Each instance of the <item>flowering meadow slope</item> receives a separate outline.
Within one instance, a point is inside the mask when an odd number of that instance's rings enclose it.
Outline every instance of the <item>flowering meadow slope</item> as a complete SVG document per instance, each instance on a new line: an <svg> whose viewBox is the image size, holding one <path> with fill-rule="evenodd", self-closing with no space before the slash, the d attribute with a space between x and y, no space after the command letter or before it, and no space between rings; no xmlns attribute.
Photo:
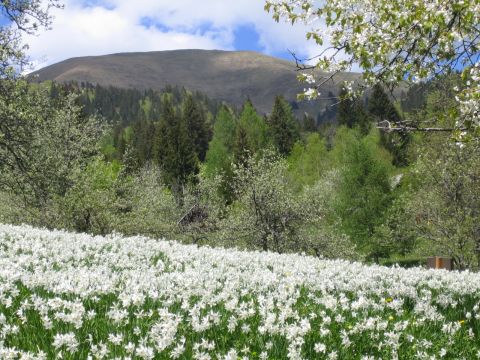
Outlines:
<svg viewBox="0 0 480 360"><path fill-rule="evenodd" d="M327 261L305 256L204 248L140 237L127 238L114 235L103 237L4 225L0 225L0 359L240 359L474 359L480 356L480 274L377 267L341 261Z"/></svg>

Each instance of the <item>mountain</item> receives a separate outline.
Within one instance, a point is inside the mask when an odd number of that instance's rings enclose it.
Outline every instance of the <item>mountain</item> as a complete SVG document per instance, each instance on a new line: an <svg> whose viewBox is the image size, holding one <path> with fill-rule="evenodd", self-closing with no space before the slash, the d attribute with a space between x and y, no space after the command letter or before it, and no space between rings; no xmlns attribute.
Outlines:
<svg viewBox="0 0 480 360"><path fill-rule="evenodd" d="M187 50L134 53L123 53L100 56L93 56L73 58L48 66L33 73L35 81L53 80L57 82L87 82L104 86L127 88L162 90L167 85L175 85L202 92L212 99L223 101L239 107L249 97L261 113L270 113L275 95L283 95L292 105L297 115L301 115L305 110L314 116L325 111L326 105L331 104L332 100L307 101L297 102L296 97L306 85L298 83L295 63L249 51ZM327 98L329 93L336 95L340 84L345 80L356 80L360 75L353 73L343 73L322 86L321 93Z"/></svg>

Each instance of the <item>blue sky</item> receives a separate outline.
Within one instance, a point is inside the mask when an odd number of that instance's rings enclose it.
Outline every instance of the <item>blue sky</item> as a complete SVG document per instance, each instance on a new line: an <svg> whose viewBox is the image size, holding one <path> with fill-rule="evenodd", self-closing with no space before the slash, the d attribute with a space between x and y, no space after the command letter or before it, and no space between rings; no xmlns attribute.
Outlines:
<svg viewBox="0 0 480 360"><path fill-rule="evenodd" d="M292 26L286 23L276 23L264 10L264 0L242 0L238 1L218 0L177 0L173 2L168 0L64 0L65 9L52 11L54 18L51 30L41 32L35 36L26 36L25 41L30 47L29 53L36 69L71 57L107 54L119 52L170 50L191 48L200 49L251 50L274 56L292 60L288 50L305 57L313 56L320 49L314 44L305 40L305 33L308 28L302 25Z"/></svg>

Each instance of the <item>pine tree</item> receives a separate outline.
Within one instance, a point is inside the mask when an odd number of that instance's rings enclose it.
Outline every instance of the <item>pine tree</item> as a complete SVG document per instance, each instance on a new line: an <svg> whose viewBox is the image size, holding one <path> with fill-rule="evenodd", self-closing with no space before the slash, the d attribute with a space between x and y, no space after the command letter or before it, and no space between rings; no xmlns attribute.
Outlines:
<svg viewBox="0 0 480 360"><path fill-rule="evenodd" d="M205 159L209 141L211 137L211 131L208 125L206 113L203 107L197 102L193 98L192 94L187 94L184 100L182 110L182 115L187 125L189 136L194 145L195 151L199 160L203 162Z"/></svg>
<svg viewBox="0 0 480 360"><path fill-rule="evenodd" d="M394 123L398 122L402 119L399 113L388 97L381 85L376 85L369 99L368 108L369 113L376 117L378 121L388 120L389 122ZM388 150L389 150L393 157L392 163L396 166L404 166L408 165L408 147L411 141L411 135L406 132L401 132L388 134L382 131L381 139L382 145Z"/></svg>
<svg viewBox="0 0 480 360"><path fill-rule="evenodd" d="M294 144L299 138L299 132L297 122L295 121L291 107L281 96L276 96L271 115L268 118L269 131L273 142L275 146L281 155L288 155L290 152Z"/></svg>

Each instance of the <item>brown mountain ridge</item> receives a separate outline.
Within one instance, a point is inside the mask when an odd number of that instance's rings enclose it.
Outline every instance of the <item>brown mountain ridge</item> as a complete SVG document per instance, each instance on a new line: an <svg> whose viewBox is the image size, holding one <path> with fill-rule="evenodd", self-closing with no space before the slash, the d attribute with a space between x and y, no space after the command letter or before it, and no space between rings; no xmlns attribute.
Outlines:
<svg viewBox="0 0 480 360"><path fill-rule="evenodd" d="M296 96L306 85L298 83L295 63L250 51L190 50L174 50L169 51L122 53L99 56L92 56L72 58L46 67L33 73L34 81L40 82L48 80L64 83L73 81L125 88L162 90L167 85L182 86L189 90L202 92L212 99L223 101L236 106L240 106L249 97L258 110L263 113L270 112L276 95L282 95L292 104L297 116L305 112L315 116L325 110L325 106L332 102L328 100L308 101L298 102ZM337 94L340 84L345 80L357 80L360 74L352 73L342 73L321 87L321 95Z"/></svg>

